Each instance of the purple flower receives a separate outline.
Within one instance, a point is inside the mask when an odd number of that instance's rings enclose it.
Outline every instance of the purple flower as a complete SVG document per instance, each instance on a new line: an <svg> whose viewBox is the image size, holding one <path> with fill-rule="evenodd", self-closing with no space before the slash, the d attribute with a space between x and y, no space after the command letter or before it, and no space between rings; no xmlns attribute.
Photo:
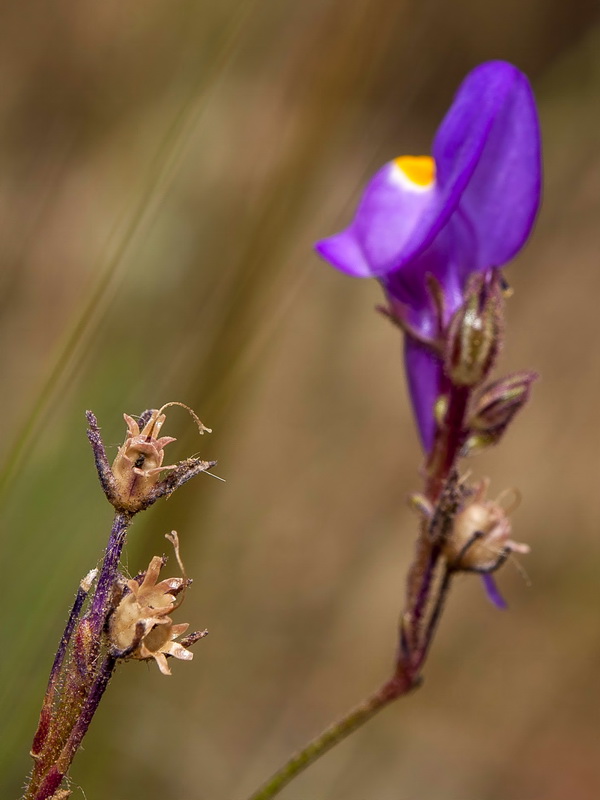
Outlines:
<svg viewBox="0 0 600 800"><path fill-rule="evenodd" d="M424 338L436 337L439 317L427 286L426 275L435 276L444 294L444 324L461 304L468 276L503 265L521 249L531 231L540 202L541 182L541 149L538 119L534 99L527 78L513 65L498 60L477 66L464 80L434 139L433 156L403 157L391 161L378 171L366 188L351 225L342 232L319 242L315 249L338 269L357 277L375 277L381 282L393 312ZM405 337L405 363L412 402L424 448L429 452L435 437L434 403L439 395L443 374L441 359L412 336Z"/></svg>

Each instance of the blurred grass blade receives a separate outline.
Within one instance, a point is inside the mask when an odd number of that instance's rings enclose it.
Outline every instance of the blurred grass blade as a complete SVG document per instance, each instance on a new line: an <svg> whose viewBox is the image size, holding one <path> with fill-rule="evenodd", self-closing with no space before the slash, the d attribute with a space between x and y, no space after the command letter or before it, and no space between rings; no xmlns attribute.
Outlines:
<svg viewBox="0 0 600 800"><path fill-rule="evenodd" d="M89 345L105 314L126 256L136 239L148 224L161 201L181 159L182 153L206 106L207 95L229 62L257 0L242 0L238 13L224 29L221 42L215 47L216 55L209 69L194 82L191 91L172 121L162 140L142 188L129 222L116 246L100 268L98 278L56 350L52 365L6 455L0 473L0 498L25 462L31 442L38 431L53 398L85 358Z"/></svg>

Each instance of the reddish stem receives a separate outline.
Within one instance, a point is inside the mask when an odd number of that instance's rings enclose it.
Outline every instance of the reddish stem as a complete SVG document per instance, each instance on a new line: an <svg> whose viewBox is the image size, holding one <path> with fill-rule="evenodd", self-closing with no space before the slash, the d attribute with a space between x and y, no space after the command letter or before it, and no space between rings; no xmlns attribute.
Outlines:
<svg viewBox="0 0 600 800"><path fill-rule="evenodd" d="M467 434L465 428L465 418L471 392L469 387L458 387L447 382L446 390L449 398L448 406L443 423L438 429L434 446L428 460L426 469L427 473L426 496L434 504L438 500L444 485L464 445Z"/></svg>

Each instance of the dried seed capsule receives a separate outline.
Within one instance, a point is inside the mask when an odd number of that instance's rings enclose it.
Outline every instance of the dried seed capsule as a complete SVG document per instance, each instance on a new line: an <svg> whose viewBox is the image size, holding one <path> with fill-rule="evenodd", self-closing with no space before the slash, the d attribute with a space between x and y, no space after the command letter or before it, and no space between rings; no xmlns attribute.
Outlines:
<svg viewBox="0 0 600 800"><path fill-rule="evenodd" d="M173 543L177 559L184 577L167 579L157 582L165 560L158 556L153 557L144 575L126 582L128 592L122 597L110 618L108 637L116 657L143 660L154 658L162 674L171 675L166 656L189 661L194 655L181 643L174 641L189 628L188 623L173 624L170 614L180 605L185 589L191 581L187 579L179 554L179 545L177 535L174 531L166 537Z"/></svg>
<svg viewBox="0 0 600 800"><path fill-rule="evenodd" d="M165 447L176 440L172 437L165 436L158 438L166 417L163 410L169 406L178 405L187 409L196 421L200 433L211 432L198 418L194 412L182 403L172 402L166 404L159 410L152 410L149 418L141 430L136 420L124 413L128 429L125 441L120 448L112 465L112 485L111 490L114 496L111 501L119 509L134 513L144 508L160 480L161 471L177 469L178 465L163 465Z"/></svg>
<svg viewBox="0 0 600 800"><path fill-rule="evenodd" d="M451 569L458 571L469 571L489 574L499 568L512 552L529 553L528 545L515 542L510 539L512 528L509 518L509 512L515 507L504 508L501 503L502 495L495 501L486 500L485 496L490 482L486 479L480 482L472 495L456 516L450 533L444 545L444 554Z"/></svg>

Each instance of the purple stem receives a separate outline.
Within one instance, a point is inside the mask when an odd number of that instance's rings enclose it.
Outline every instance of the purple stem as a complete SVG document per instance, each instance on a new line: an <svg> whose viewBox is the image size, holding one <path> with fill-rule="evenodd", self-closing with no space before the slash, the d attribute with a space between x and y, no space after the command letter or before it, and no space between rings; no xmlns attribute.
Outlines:
<svg viewBox="0 0 600 800"><path fill-rule="evenodd" d="M434 545L430 551L426 567L422 575L418 590L411 613L412 623L411 627L412 631L413 647L418 639L425 610L429 601L430 591L434 574L439 558L441 552L439 546Z"/></svg>
<svg viewBox="0 0 600 800"><path fill-rule="evenodd" d="M104 625L113 587L117 577L118 566L128 527L131 518L129 514L122 512L116 512L100 573L95 594L92 600L90 609L87 616L96 633L100 633Z"/></svg>
<svg viewBox="0 0 600 800"><path fill-rule="evenodd" d="M68 761L65 765L65 774L71 761L88 729L95 712L113 673L116 663L116 658L111 655L107 655L98 671L77 721L63 750L64 755Z"/></svg>
<svg viewBox="0 0 600 800"><path fill-rule="evenodd" d="M65 775L62 773L54 766L45 776L37 792L34 797L34 800L47 800L53 796L60 785Z"/></svg>
<svg viewBox="0 0 600 800"><path fill-rule="evenodd" d="M115 495L115 480L105 450L97 420L93 412L87 410L86 417L89 425L87 436L93 451L95 463L100 482L107 499L112 503Z"/></svg>
<svg viewBox="0 0 600 800"><path fill-rule="evenodd" d="M62 666L71 637L76 623L79 617L83 604L88 592L80 586L77 592L74 603L72 608L55 657L49 678L48 687L52 685Z"/></svg>
<svg viewBox="0 0 600 800"><path fill-rule="evenodd" d="M61 701L66 718L57 725L69 724L70 733L65 729L66 743L60 728L55 728L54 735L56 750L50 753L52 766L44 775L46 759L37 762L27 798L34 800L46 800L51 797L59 786L88 727L116 663L114 657L108 655L98 668L97 661L100 649L101 636L109 610L113 590L118 574L118 566L131 515L125 512L116 512L94 594L87 613L79 623L75 637L73 665L78 668L78 675L74 672L65 682L64 696ZM85 595L80 599L78 593L51 672L50 684L54 686L78 618ZM48 745L47 737L52 724L52 696L47 694L34 740L34 754L37 747ZM69 720L69 712L78 705L78 696L83 702L76 719ZM41 782L35 789L38 769L43 775ZM79 642L79 633L83 638Z"/></svg>
<svg viewBox="0 0 600 800"><path fill-rule="evenodd" d="M444 531L438 531L434 539L430 538L431 532L424 529L421 533L421 554L417 554L417 563L422 556L423 561L418 573L419 577L410 591L408 604L411 622L408 633L410 652L405 653L406 635L400 634L399 660L409 658L410 666L416 676L424 662L431 643L449 586L449 573L445 573L437 589L433 589L435 572L439 564L442 551L440 533L443 539ZM447 395L449 399L443 427L439 428L427 465L428 477L425 494L434 507L439 506L444 488L464 444L465 434L464 420L471 392L471 388L455 386L445 377L440 392ZM432 608L423 636L422 630L423 622L430 604Z"/></svg>
<svg viewBox="0 0 600 800"><path fill-rule="evenodd" d="M50 710L56 687L56 682L64 661L68 645L71 639L75 625L79 617L83 604L88 592L80 586L78 590L56 653L49 678L46 692L38 726L32 745L32 753L39 753L48 732Z"/></svg>
<svg viewBox="0 0 600 800"><path fill-rule="evenodd" d="M109 655L104 660L91 687L85 703L56 763L46 775L32 800L49 800L59 787L83 738L87 731L116 665L116 659Z"/></svg>
<svg viewBox="0 0 600 800"><path fill-rule="evenodd" d="M450 384L442 389L443 393L445 388L449 393L449 403L443 430L439 431L428 461L429 477L426 489L426 495L434 505L437 501L447 478L464 444L465 439L464 420L471 392L470 388L462 387L457 387Z"/></svg>
<svg viewBox="0 0 600 800"><path fill-rule="evenodd" d="M441 615L450 586L452 576L450 571L446 569L440 586L437 592L434 609L431 613L423 641L419 649L415 666L416 671L418 672L426 660Z"/></svg>

